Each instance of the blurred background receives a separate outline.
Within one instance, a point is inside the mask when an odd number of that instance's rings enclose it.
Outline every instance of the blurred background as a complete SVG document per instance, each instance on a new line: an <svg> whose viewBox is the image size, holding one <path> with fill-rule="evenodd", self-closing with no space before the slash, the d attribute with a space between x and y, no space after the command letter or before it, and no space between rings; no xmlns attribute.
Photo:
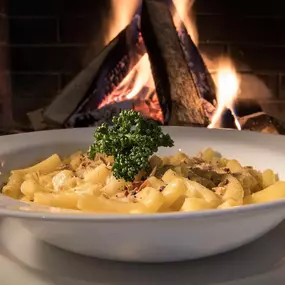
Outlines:
<svg viewBox="0 0 285 285"><path fill-rule="evenodd" d="M29 113L47 106L75 75L86 66L119 31L130 22L138 1L130 0L83 0L77 1L55 0L0 0L0 129L3 133L9 129L21 130L31 128ZM210 69L214 59L225 52L234 60L237 69L242 75L242 99L254 98L259 101L267 111L285 122L285 12L282 1L273 0L269 1L245 0L234 1L222 0L197 0L189 6L195 13L195 20L199 37L199 47Z"/></svg>

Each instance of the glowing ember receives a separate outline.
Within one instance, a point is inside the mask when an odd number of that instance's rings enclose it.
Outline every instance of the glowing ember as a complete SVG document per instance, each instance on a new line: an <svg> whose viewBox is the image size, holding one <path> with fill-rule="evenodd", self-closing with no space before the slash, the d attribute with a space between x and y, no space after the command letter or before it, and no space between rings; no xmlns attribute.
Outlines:
<svg viewBox="0 0 285 285"><path fill-rule="evenodd" d="M163 116L162 111L160 107L158 98L155 92L155 86L152 74L151 69L149 58L147 53L145 53L124 79L112 93L110 94L99 104L98 109L115 102L121 102L127 100L134 100L134 109L138 111L147 116L151 115L153 119L163 122Z"/></svg>
<svg viewBox="0 0 285 285"><path fill-rule="evenodd" d="M232 63L229 59L222 59L219 63L217 73L215 80L217 91L217 97L218 105L215 113L212 119L212 121L208 128L216 128L220 127L220 121L223 113L226 109L230 109L235 119L235 123L237 128L241 131L241 127L235 115L233 104L235 99L238 94L239 90L240 81L235 69Z"/></svg>

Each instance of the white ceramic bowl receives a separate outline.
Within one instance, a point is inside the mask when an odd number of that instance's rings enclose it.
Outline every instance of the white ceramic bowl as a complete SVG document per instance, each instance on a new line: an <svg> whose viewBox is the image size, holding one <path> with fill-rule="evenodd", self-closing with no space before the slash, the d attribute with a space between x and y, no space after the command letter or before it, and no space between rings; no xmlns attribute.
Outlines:
<svg viewBox="0 0 285 285"><path fill-rule="evenodd" d="M144 215L90 214L78 214L66 211L51 212L49 207L30 205L0 195L0 215L19 219L27 229L39 238L60 248L85 255L114 260L137 262L168 262L199 258L224 252L238 247L256 239L270 230L282 221L285 217L285 200L262 204L246 206L227 210L214 210L186 213L172 213ZM193 128L170 127L165 129L175 139L175 147L160 150L162 154L174 153L179 149L191 155L195 155L199 151L210 146L227 157L237 158L242 164L254 166L261 170L271 168L278 172L281 178L285 179L285 137L247 132ZM92 142L93 128L82 129L62 130L39 132L0 137L0 160L4 162L1 172L8 174L9 170L27 166L54 153L65 155L69 154L79 149L86 149ZM6 179L2 174L1 179Z"/></svg>

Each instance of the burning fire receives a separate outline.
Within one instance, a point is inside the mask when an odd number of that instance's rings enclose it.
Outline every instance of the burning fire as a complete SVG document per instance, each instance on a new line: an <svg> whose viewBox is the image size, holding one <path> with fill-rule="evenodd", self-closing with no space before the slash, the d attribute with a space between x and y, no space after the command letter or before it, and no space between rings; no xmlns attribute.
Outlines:
<svg viewBox="0 0 285 285"><path fill-rule="evenodd" d="M158 98L155 92L155 85L152 74L149 58L147 53L145 53L124 79L115 89L112 93L107 96L97 107L99 109L115 102L120 102L128 100L133 100L134 104L133 108L145 115L151 114L152 118L163 123L163 115L160 107ZM113 19L110 24L107 42L126 26L137 7L139 1L134 1L132 7L128 7L122 3L118 4L123 0L118 1L112 0L113 13L111 18ZM173 15L174 23L178 29L182 20L194 43L198 45L198 35L193 15L188 15L192 10L194 0L172 0L178 13ZM121 11L125 9L128 11Z"/></svg>
<svg viewBox="0 0 285 285"><path fill-rule="evenodd" d="M155 85L153 80L149 58L147 53L145 53L120 84L116 87L114 91L103 100L98 107L98 109L115 102L120 102L128 100L132 100L134 109L145 115L151 115L155 119L163 123L163 115L155 89ZM214 80L216 84L218 105L216 111L208 128L219 128L223 112L227 109L231 110L234 117L236 126L240 130L240 125L235 115L233 103L239 91L240 80L232 63L229 59L222 58L219 62L217 69L216 80ZM177 12L173 14L173 22L178 29L182 21L196 46L198 45L198 35L194 17L192 11L194 0L172 0ZM113 19L110 26L116 28L111 28L109 35L112 39L129 21L130 17L134 12L138 2L136 0L133 7L127 7L122 3L118 5L120 1L111 0L114 6L116 2L116 8L113 9L114 12ZM121 10L127 9L127 12ZM117 23L114 26L113 22Z"/></svg>
<svg viewBox="0 0 285 285"><path fill-rule="evenodd" d="M217 90L217 97L218 105L215 113L212 119L212 121L208 128L217 128L220 126L220 122L223 112L227 109L231 110L233 117L234 115L236 127L241 131L241 127L235 114L233 105L234 101L238 94L239 90L240 80L234 67L231 61L224 58L219 61L216 79L215 81Z"/></svg>
<svg viewBox="0 0 285 285"><path fill-rule="evenodd" d="M173 14L173 20L177 29L179 26L181 22L182 21L187 31L195 45L198 46L199 39L198 35L197 26L195 22L195 18L193 12L193 5L195 1L193 0L173 0L173 3L176 9L177 14Z"/></svg>
<svg viewBox="0 0 285 285"><path fill-rule="evenodd" d="M138 62L113 92L109 95L99 104L98 109L103 107L114 102L120 102L128 100L136 99L136 103L133 106L135 110L140 112L145 115L152 114L152 118L163 123L163 115L160 107L158 98L155 92L155 86L152 74L151 69L149 58L147 53L145 53Z"/></svg>
<svg viewBox="0 0 285 285"><path fill-rule="evenodd" d="M110 3L110 17L106 17L105 27L106 25L105 30L108 31L105 36L104 39L105 44L107 44L127 26L134 15L139 5L140 1L141 0L136 0L128 1L128 5L126 5L126 0L111 0Z"/></svg>

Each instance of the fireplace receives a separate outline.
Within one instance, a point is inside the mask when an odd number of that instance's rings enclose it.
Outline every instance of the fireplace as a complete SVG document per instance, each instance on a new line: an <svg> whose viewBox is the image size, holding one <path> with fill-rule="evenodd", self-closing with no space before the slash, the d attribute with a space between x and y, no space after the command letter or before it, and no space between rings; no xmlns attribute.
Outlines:
<svg viewBox="0 0 285 285"><path fill-rule="evenodd" d="M110 48L113 42L106 44L115 37L116 33L113 29L108 39L104 39L106 28L106 12L110 10L106 1L102 1L102 13L98 12L90 1L84 1L73 8L72 3L68 7L62 2L44 1L41 7L31 0L25 5L17 4L15 0L9 0L8 21L10 25L10 44L12 89L13 93L9 95L13 103L13 119L23 128L39 129L62 126L66 127L75 126L81 126L82 122L74 120L80 109L84 110L84 100L80 102L80 108L62 125L50 125L51 119L47 112L58 94L62 94L65 86L72 83L78 74ZM283 22L278 4L268 9L258 2L258 6L253 3L243 5L242 0L228 7L227 1L220 1L210 4L203 0L197 0L194 5L199 37L199 50L208 69L214 78L216 73L216 59L224 54L231 59L240 79L241 94L235 99L234 112L237 116L244 117L241 123L251 127L265 123L272 126L272 118L266 118L260 113L263 109L267 114L274 115L274 129L285 121L282 109L285 103L282 99L284 91L282 57L282 32L280 28ZM129 100L122 100L116 104L105 105L96 115L99 121L108 118L122 108L134 108L142 112L151 108L157 111L157 96L147 88L143 88L142 93L147 93L145 105ZM225 127L235 127L231 112L224 112L223 117ZM169 119L166 115L168 109L160 106L161 113L155 119L163 123ZM122 25L131 23L131 11L127 19ZM121 81L120 74L115 74L116 80ZM93 103L98 108L98 103L94 97ZM195 35L191 34L191 39L196 42ZM127 6L126 1L122 1L121 6ZM92 92L91 85L85 93ZM97 21L97 32L93 29ZM27 33L29 26L33 33ZM93 42L97 36L97 45ZM261 60L256 54L262 54ZM120 72L124 75L124 66ZM140 55L139 47L136 55ZM251 113L256 113L254 119ZM258 28L262 26L262 33ZM48 120L42 121L43 117ZM168 125L173 123L169 120ZM113 27L117 26L112 22Z"/></svg>
<svg viewBox="0 0 285 285"><path fill-rule="evenodd" d="M113 115L112 110L123 108L132 108L141 112L144 116L149 117L163 124L196 125L207 126L210 119L207 112L210 108L214 108L213 103L215 96L214 84L197 48L188 33L183 22L178 16L176 7L168 3L147 0L143 2L130 24L82 71L52 103L46 110L44 115L47 120L62 126L73 127L98 125L97 118L105 114ZM62 102L72 102L72 104L66 104ZM176 24L173 17L177 17Z"/></svg>

